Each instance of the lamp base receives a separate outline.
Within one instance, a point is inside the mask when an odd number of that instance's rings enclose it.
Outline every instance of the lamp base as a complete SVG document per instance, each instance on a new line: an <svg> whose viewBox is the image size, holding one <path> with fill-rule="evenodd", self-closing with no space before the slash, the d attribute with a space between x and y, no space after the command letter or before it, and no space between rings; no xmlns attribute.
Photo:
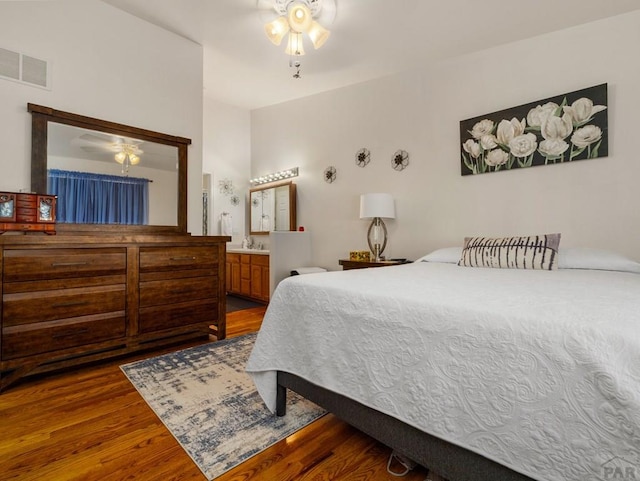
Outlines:
<svg viewBox="0 0 640 481"><path fill-rule="evenodd" d="M369 227L367 235L368 244L370 249L373 254L374 259L377 263L385 258L382 255L387 243L387 229L381 217L375 217ZM380 232L382 232L382 245L380 242Z"/></svg>
<svg viewBox="0 0 640 481"><path fill-rule="evenodd" d="M375 262L379 262L385 259L384 258L384 257L380 255L381 253L380 244L375 244L372 252L373 254L373 259Z"/></svg>

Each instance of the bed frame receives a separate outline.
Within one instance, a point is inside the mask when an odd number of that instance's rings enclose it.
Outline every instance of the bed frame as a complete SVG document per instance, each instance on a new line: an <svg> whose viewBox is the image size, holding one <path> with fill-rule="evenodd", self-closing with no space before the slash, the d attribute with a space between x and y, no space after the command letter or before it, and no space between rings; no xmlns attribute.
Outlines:
<svg viewBox="0 0 640 481"><path fill-rule="evenodd" d="M289 388L363 432L421 465L432 470L450 481L535 481L531 478L516 472L485 457L421 431L398 420L341 395L317 386L289 373L277 371L277 401L276 414L283 417L286 413L286 392Z"/></svg>

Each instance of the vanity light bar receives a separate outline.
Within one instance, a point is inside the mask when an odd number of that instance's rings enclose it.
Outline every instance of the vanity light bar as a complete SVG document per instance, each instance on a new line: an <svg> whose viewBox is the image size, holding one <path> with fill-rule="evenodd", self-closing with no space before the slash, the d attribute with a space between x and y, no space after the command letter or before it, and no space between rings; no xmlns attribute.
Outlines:
<svg viewBox="0 0 640 481"><path fill-rule="evenodd" d="M250 180L253 185L258 185L267 183L274 182L289 178L295 177L299 175L299 171L298 166L290 169L258 177Z"/></svg>

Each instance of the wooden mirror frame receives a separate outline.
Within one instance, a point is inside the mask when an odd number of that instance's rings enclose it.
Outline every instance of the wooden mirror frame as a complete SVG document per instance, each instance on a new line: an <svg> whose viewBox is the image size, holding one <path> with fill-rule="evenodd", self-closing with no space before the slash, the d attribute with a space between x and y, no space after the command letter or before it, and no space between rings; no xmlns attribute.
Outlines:
<svg viewBox="0 0 640 481"><path fill-rule="evenodd" d="M178 176L177 225L173 226L138 225L104 224L84 224L62 223L56 224L56 232L92 233L105 232L116 233L187 234L187 164L188 159L187 148L192 143L190 139L170 135L121 124L75 114L29 103L28 110L32 116L31 186L32 192L41 193L47 193L47 160L48 122L54 122L96 131L129 137L133 137L143 140L178 147Z"/></svg>
<svg viewBox="0 0 640 481"><path fill-rule="evenodd" d="M269 235L269 231L253 231L252 227L251 194L255 192L286 186L290 187L289 188L289 231L296 231L297 229L296 209L297 205L296 186L292 181L286 181L282 182L266 184L259 187L251 188L249 192L249 227L250 235Z"/></svg>

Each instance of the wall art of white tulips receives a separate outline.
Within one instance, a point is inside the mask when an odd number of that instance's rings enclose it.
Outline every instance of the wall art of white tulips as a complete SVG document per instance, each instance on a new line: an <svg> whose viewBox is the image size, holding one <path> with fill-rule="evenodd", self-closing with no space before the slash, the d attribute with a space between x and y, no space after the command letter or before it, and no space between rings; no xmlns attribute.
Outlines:
<svg viewBox="0 0 640 481"><path fill-rule="evenodd" d="M470 175L544 165L572 162L578 160L606 157L608 153L607 102L607 83L462 121L460 123L461 155L461 175Z"/></svg>

